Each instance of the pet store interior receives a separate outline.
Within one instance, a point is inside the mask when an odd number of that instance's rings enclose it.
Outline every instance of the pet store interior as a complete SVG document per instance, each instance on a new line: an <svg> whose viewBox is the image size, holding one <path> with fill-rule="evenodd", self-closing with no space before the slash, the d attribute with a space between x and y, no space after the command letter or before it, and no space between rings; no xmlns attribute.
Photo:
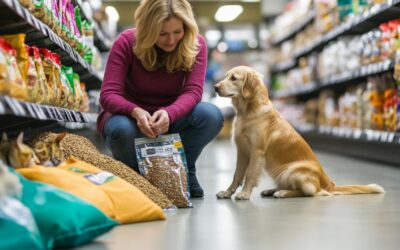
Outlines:
<svg viewBox="0 0 400 250"><path fill-rule="evenodd" d="M353 250L400 249L400 0L81 0L0 0L0 234L0 250L63 249L100 250L142 249L149 250L254 250L269 249L280 250L349 249ZM189 151L178 132L170 133L169 127L155 137L129 141L132 152L128 154L137 160L139 171L124 161L104 134L98 132L98 119L102 111L119 114L118 108L102 107L101 97L112 90L111 75L115 75L116 54L126 31L136 27L135 12L150 13L143 5L188 3L200 34L204 39L201 77L202 94L197 100L213 106L223 117L223 126L200 151L194 167L200 193L192 189L193 181L186 156ZM251 155L246 168L236 172L238 155L242 152L231 133L246 136L245 124L255 125L245 119L236 119L245 84L240 75L226 73L236 66L246 66L256 72L265 94L250 98L267 100L266 114L277 111L276 116L292 126L278 127L272 133L268 123L246 144L244 151ZM300 148L311 148L310 154L315 154L319 173L333 181L328 184L319 183L317 190L312 179L316 171L304 166L300 177L293 175L297 160L309 160L300 156L290 161ZM261 151L267 160L260 161L257 182L248 195L243 195L251 176L252 154ZM163 37L170 37L169 20L183 20L173 17L162 22L160 33L156 34L158 55L170 54L164 49ZM241 90L230 96L215 88L216 83L226 83L231 87L241 81ZM253 148L252 140L280 141L269 148ZM313 192L299 191L298 197L284 196L303 184L312 186ZM128 110L128 120L141 129L138 116L132 116L136 108ZM173 30L173 38L190 31L186 25L184 30ZM120 85L129 84L127 72L125 77ZM282 138L288 129L293 137ZM273 166L281 171L279 175L269 168ZM143 103L153 96L141 96ZM151 26L158 22L155 14ZM105 131L113 126L106 122ZM276 167L278 161L286 163Z"/></svg>

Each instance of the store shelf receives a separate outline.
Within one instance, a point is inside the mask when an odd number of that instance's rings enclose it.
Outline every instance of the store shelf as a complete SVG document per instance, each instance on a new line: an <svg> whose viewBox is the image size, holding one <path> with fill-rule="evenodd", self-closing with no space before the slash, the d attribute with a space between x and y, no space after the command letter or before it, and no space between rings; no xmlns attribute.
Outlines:
<svg viewBox="0 0 400 250"><path fill-rule="evenodd" d="M106 37L96 21L90 19L82 6L81 1L76 0L72 0L74 6L79 6L81 11L81 16L84 20L88 20L89 21L93 24L94 32L94 41L95 45L101 52L105 52L109 51L112 45L112 41Z"/></svg>
<svg viewBox="0 0 400 250"><path fill-rule="evenodd" d="M0 4L0 20L1 24L0 29L0 34L7 34L26 33L26 43L29 45L35 45L35 46L49 49L61 56L62 65L72 66L75 72L79 74L82 81L84 81L87 85L87 89L99 89L103 80L94 69L67 43L63 40L45 24L35 17L16 0L3 0Z"/></svg>
<svg viewBox="0 0 400 250"><path fill-rule="evenodd" d="M379 26L382 22L386 22L398 18L400 15L400 0L395 0L388 4L384 4L376 7L366 12L362 15L354 18L347 22L341 24L337 26L327 33L321 37L316 38L311 44L295 52L293 56L293 61L300 57L306 56L312 52L320 49L332 41L343 35L351 35L362 34L367 32Z"/></svg>
<svg viewBox="0 0 400 250"><path fill-rule="evenodd" d="M271 71L271 73L275 74L288 71L289 70L293 68L297 65L297 61L294 59L290 59L283 62L277 64L270 67Z"/></svg>
<svg viewBox="0 0 400 250"><path fill-rule="evenodd" d="M367 158L372 160L381 161L397 165L400 165L400 154L398 154L400 147L400 134L393 132L342 128L325 126L322 126L307 130L299 129L300 134L308 141L313 148L327 150L334 152L358 157Z"/></svg>
<svg viewBox="0 0 400 250"><path fill-rule="evenodd" d="M88 123L96 123L97 114L91 113L79 112L63 108L26 102L20 101L14 98L8 96L4 96L0 95L0 116L5 115L11 115L21 117L25 117L30 119L43 120L50 120L67 122Z"/></svg>
<svg viewBox="0 0 400 250"><path fill-rule="evenodd" d="M297 33L301 31L314 20L315 16L315 11L313 10L311 11L310 11L302 21L298 22L296 26L291 30L288 32L287 32L272 40L271 44L273 45L271 46L278 46L282 44L284 42L294 37Z"/></svg>
<svg viewBox="0 0 400 250"><path fill-rule="evenodd" d="M305 95L313 92L317 92L326 87L333 88L338 87L340 88L349 83L355 81L366 78L373 75L380 74L393 70L395 64L393 60L387 60L375 63L363 66L355 70L341 73L322 79L317 80L315 84L308 84L303 87L289 91L279 91L275 93L271 93L273 97L282 98L292 97Z"/></svg>
<svg viewBox="0 0 400 250"><path fill-rule="evenodd" d="M315 82L313 82L311 83L305 84L305 85L295 89L289 90L288 91L286 90L277 91L276 93L273 93L273 97L276 98L283 98L301 95L308 94L316 90L317 88L317 86Z"/></svg>

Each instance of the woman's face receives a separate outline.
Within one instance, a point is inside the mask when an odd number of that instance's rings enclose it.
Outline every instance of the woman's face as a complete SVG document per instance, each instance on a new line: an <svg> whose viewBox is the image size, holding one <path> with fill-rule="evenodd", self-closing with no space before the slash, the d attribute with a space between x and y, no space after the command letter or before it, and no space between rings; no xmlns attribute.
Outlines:
<svg viewBox="0 0 400 250"><path fill-rule="evenodd" d="M184 34L184 29L182 20L181 20L177 18L173 17L167 20L162 24L161 31L157 40L156 44L158 47L166 52L170 52L174 50L181 39L183 38Z"/></svg>

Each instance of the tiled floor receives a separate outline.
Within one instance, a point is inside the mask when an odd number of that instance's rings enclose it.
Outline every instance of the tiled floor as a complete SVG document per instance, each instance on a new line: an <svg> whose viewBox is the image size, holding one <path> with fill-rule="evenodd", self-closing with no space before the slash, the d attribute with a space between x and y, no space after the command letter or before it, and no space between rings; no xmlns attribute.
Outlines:
<svg viewBox="0 0 400 250"><path fill-rule="evenodd" d="M194 209L179 209L176 213L168 214L166 221L151 222L119 226L109 233L99 238L94 242L78 249L93 250L118 250L133 249L156 250L253 250L324 249L379 250L400 249L400 169L388 166L321 152L316 152L327 172L337 184L359 184L378 183L386 189L386 194L283 199L263 198L259 196L260 191L267 187L271 187L272 183L268 177L263 177L258 187L253 193L250 201L217 200L215 194L229 185L233 174L235 163L235 149L229 140L218 140L209 145L203 153L198 163L199 178L205 190L206 198L193 201Z"/></svg>

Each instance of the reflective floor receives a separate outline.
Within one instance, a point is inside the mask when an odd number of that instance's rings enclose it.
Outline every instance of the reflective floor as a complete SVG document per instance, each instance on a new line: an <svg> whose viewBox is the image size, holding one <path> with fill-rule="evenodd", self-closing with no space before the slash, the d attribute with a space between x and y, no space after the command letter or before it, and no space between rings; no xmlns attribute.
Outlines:
<svg viewBox="0 0 400 250"><path fill-rule="evenodd" d="M78 249L93 250L116 250L135 249L154 250L158 249L175 250L274 250L303 249L307 250L320 249L349 249L353 250L400 249L400 169L377 163L320 152L317 154L326 171L337 184L363 184L376 183L382 185L386 190L386 194L283 199L261 198L259 193L267 187L272 187L272 183L266 175L261 180L258 188L254 190L250 201L217 200L215 194L229 185L232 178L235 164L235 149L229 140L218 140L209 145L202 154L198 164L198 175L206 194L205 199L193 200L194 209L181 209L173 214L167 214L167 221L151 222L119 226L109 233L99 238L94 242Z"/></svg>

